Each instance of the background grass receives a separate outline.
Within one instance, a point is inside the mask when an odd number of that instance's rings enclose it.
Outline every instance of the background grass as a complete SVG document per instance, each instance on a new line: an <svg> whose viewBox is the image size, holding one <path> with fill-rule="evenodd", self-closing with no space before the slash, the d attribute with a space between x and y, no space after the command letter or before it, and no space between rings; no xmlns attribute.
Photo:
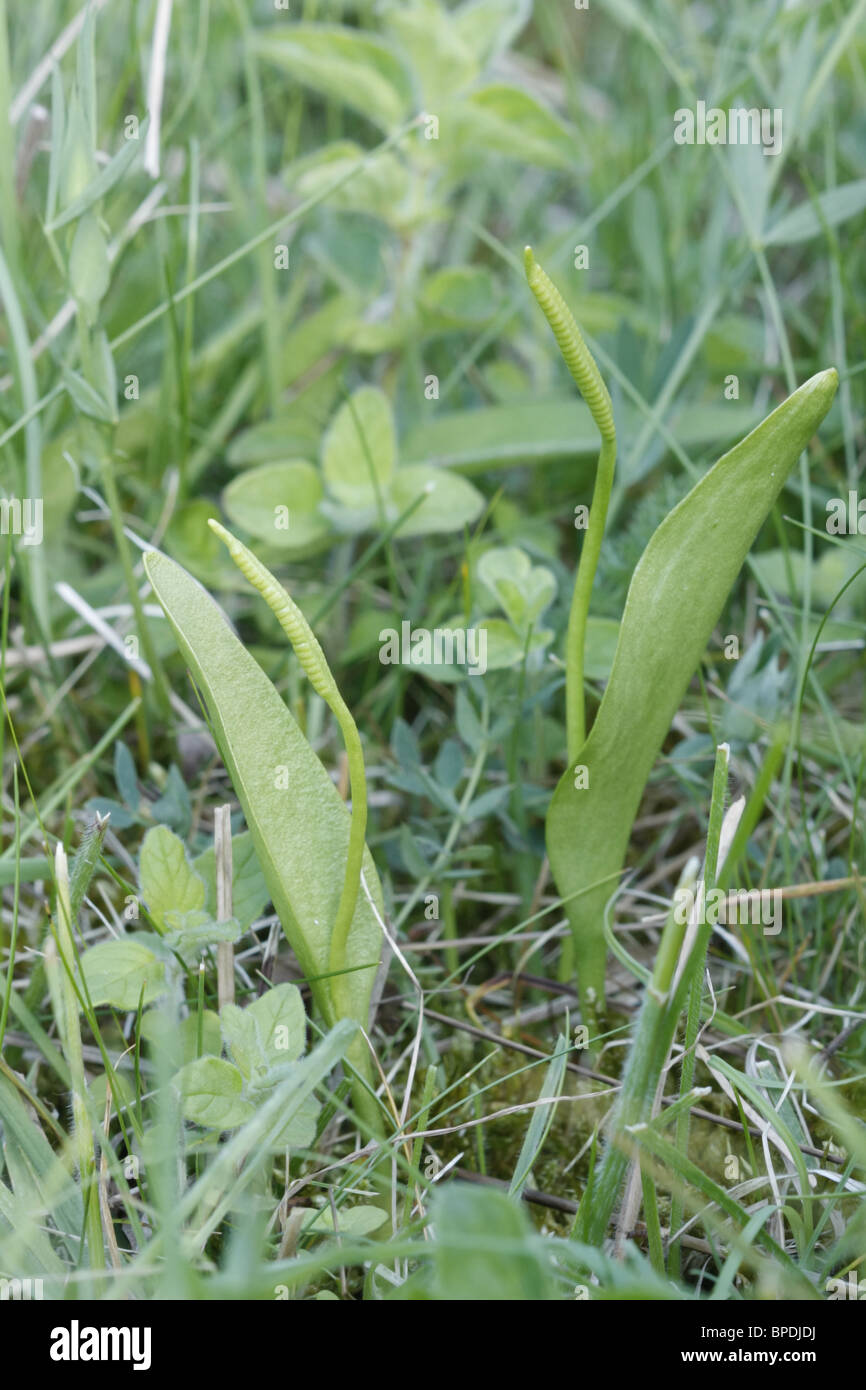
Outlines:
<svg viewBox="0 0 866 1390"><path fill-rule="evenodd" d="M74 3L0 7L0 296L0 479L6 497L44 498L44 544L2 541L3 841L0 1275L39 1272L77 1292L103 1292L109 1279L146 1296L253 1295L572 1297L575 1283L613 1297L801 1295L863 1261L864 1064L862 851L863 657L863 539L827 536L826 502L857 488L863 458L866 3L687 5L607 0L584 12L563 5L305 4L290 17L266 3L93 4L88 21ZM263 460L319 459L324 433L341 402L371 383L393 403L401 463L428 463L469 476L485 501L473 524L412 540L336 525L305 555L254 542L312 622L364 740L371 809L368 833L403 962L392 958L372 1028L395 1155L391 1242L375 1258L292 1229L293 1205L353 1208L374 1187L341 1093L315 1147L258 1168L248 1193L224 1186L224 1216L210 1224L198 1199L226 1173L216 1136L186 1127L182 1178L171 1164L176 1123L157 1051L141 1044L138 1013L85 1008L80 1039L103 1174L102 1236L82 1208L72 1133L68 1040L43 965L55 844L75 852L96 808L115 807L76 927L78 950L121 932L144 830L161 820L198 854L212 842L213 809L232 795L179 658L143 580L141 549L162 546L212 589L342 785L340 732L206 528L232 481ZM632 569L657 522L721 452L815 370L838 367L839 399L757 543L649 783L616 911L606 1031L589 1064L576 1043L573 982L560 968L565 926L544 862L543 815L565 757L562 643L576 557L575 507L589 501L596 440L521 275L527 241L565 292L610 387L622 446L592 613L617 619ZM643 989L634 966L651 966L670 893L706 834L715 744L730 743L733 789L749 796L749 830L728 887L779 887L847 880L838 891L788 897L781 934L715 934L690 1125L654 1128L643 1153L643 1204L609 1250L572 1243L571 1228L632 1038ZM494 545L517 546L556 577L548 652L458 684L379 663L379 631L406 620L429 629L480 611L479 559ZM699 101L783 109L783 151L675 144L674 113ZM273 918L264 913L235 950L240 1001L299 973ZM296 25L345 25L384 44L343 66L291 48ZM96 239L73 254L80 217L57 226L64 206L129 146L139 132L129 164L90 210ZM601 623L586 671L596 697L609 662ZM665 1094L678 1096L681 1047L673 1044ZM203 1004L216 1001L215 957L203 975ZM435 1250L422 1236L438 1197ZM197 979L179 1010L200 1008Z"/></svg>

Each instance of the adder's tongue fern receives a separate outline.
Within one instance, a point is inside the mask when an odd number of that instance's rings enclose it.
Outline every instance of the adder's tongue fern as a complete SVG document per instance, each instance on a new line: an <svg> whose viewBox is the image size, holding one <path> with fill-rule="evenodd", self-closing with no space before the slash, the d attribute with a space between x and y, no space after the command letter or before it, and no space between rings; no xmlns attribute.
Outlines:
<svg viewBox="0 0 866 1390"><path fill-rule="evenodd" d="M366 783L361 742L356 724L339 691L320 645L301 611L283 587L257 558L242 543L215 520L211 519L208 525L226 546L233 561L273 611L313 687L330 708L340 728L346 746L351 784L352 814L345 877L330 942L328 967L333 974L330 987L336 1017L348 1016L350 1011L343 998L343 986L346 944L358 897L365 841L367 813Z"/></svg>
<svg viewBox="0 0 866 1390"><path fill-rule="evenodd" d="M577 757L585 740L584 673L584 654L586 627L592 586L598 562L612 487L616 455L616 434L610 397L596 364L583 339L576 322L557 288L536 261L531 247L526 247L524 255L527 280L550 325L568 369L590 409L602 440L588 525L579 560L568 624L566 660L566 724L569 762Z"/></svg>

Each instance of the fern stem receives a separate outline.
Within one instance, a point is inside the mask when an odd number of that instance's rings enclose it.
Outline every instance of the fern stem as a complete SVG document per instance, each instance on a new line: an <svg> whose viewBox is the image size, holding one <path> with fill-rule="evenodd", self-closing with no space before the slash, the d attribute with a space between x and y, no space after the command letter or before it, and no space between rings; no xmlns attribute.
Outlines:
<svg viewBox="0 0 866 1390"><path fill-rule="evenodd" d="M584 659L587 621L592 588L598 563L612 489L616 457L616 435L611 400L598 368L562 295L535 259L531 247L526 247L524 255L527 281L548 321L570 373L588 406L601 436L601 443L587 529L578 565L568 623L566 658L566 721L568 756L570 762L578 756L586 737L584 683Z"/></svg>

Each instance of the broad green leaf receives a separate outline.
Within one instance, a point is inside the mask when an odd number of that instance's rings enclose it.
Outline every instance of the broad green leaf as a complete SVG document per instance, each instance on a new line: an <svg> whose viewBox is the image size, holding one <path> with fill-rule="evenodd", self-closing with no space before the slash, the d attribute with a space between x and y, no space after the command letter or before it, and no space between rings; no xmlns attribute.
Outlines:
<svg viewBox="0 0 866 1390"><path fill-rule="evenodd" d="M366 1236L379 1229L387 1218L387 1213L380 1208L367 1204L359 1204L352 1207L338 1208L336 1228L339 1234L344 1236L359 1237ZM320 1209L311 1209L301 1228L302 1234L307 1235L329 1234L335 1232L333 1213L328 1205Z"/></svg>
<svg viewBox="0 0 866 1390"><path fill-rule="evenodd" d="M140 885L143 899L154 922L160 928L164 926L167 911L188 912L204 909L206 894L204 882L189 864L183 842L166 826L158 826L148 831L143 842L140 855Z"/></svg>
<svg viewBox="0 0 866 1390"><path fill-rule="evenodd" d="M330 100L353 108L385 130L397 126L408 116L412 101L411 84L405 67L390 46L354 28L296 23L259 30L252 40L252 47L257 56L287 71L292 78Z"/></svg>
<svg viewBox="0 0 866 1390"><path fill-rule="evenodd" d="M133 937L98 944L83 952L81 966L93 1006L108 1004L119 1009L136 1009L141 999L146 1006L163 993L165 988L165 966L149 948Z"/></svg>
<svg viewBox="0 0 866 1390"><path fill-rule="evenodd" d="M247 830L232 837L232 914L243 927L249 927L262 913L269 900L269 892L257 859L252 838ZM193 869L204 880L206 889L206 910L213 916L216 912L215 854L213 846L209 848L193 860Z"/></svg>
<svg viewBox="0 0 866 1390"><path fill-rule="evenodd" d="M306 1021L301 994L295 986L285 983L276 986L242 1009L234 1005L224 1004L221 1014L222 1033L236 1064L247 1079L263 1079L273 1066L298 1059L304 1049L306 1034Z"/></svg>
<svg viewBox="0 0 866 1390"><path fill-rule="evenodd" d="M584 674L588 679L605 681L609 678L618 639L620 625L618 620L590 615L587 620L584 657Z"/></svg>
<svg viewBox="0 0 866 1390"><path fill-rule="evenodd" d="M496 282L490 271L482 267L463 266L443 268L429 276L421 287L420 304L428 316L446 326L483 324L494 315L499 303Z"/></svg>
<svg viewBox="0 0 866 1390"><path fill-rule="evenodd" d="M504 84L491 84L467 97L454 112L455 138L480 154L485 150L518 160L523 165L537 165L549 168L575 170L579 164L580 141L576 133L533 97L519 88Z"/></svg>
<svg viewBox="0 0 866 1390"><path fill-rule="evenodd" d="M243 1095L243 1078L238 1068L222 1058L209 1056L188 1063L175 1077L175 1085L179 1090L183 1099L183 1112L186 1119L203 1126L223 1130L235 1128L245 1123L254 1113L254 1106Z"/></svg>
<svg viewBox="0 0 866 1390"><path fill-rule="evenodd" d="M222 496L223 506L229 518L248 533L276 548L300 553L329 536L330 528L318 509L324 490L320 473L310 463L299 459L263 464L242 473L229 484Z"/></svg>
<svg viewBox="0 0 866 1390"><path fill-rule="evenodd" d="M411 465L399 468L392 482L388 511L391 518L396 518L414 501L423 494L425 499L397 530L396 535L402 537L439 533L450 533L472 523L481 513L484 503L481 493L467 480L446 471L421 465Z"/></svg>
<svg viewBox="0 0 866 1390"><path fill-rule="evenodd" d="M811 378L711 469L657 528L637 565L630 584L610 678L592 729L575 762L587 770L588 786L576 787L574 768L568 767L555 791L547 817L547 843L551 866L572 925L584 1007L603 999L605 974L604 910L624 862L633 823L648 776L684 694L750 548L790 472L831 405L839 378L832 368ZM590 888L609 875L608 883Z"/></svg>
<svg viewBox="0 0 866 1390"><path fill-rule="evenodd" d="M349 838L349 813L330 777L304 737L270 680L232 631L219 607L190 576L164 555L149 552L144 563L156 596L165 610L182 655L202 692L212 727L243 810L274 906L325 1019L332 1023L331 995L326 983L330 938L342 889ZM381 931L366 893L360 892L347 943L348 990L352 1003L352 1017L366 1026L371 991L381 948ZM364 879L377 912L383 914L382 894L372 857L365 851ZM352 1060L366 1073L368 1068L366 1044L352 1044Z"/></svg>
<svg viewBox="0 0 866 1390"><path fill-rule="evenodd" d="M768 245L789 245L798 243L824 233L826 226L833 227L866 211L866 179L860 179L824 191L816 199L817 206L811 201L806 201L778 219L763 236L764 243Z"/></svg>
<svg viewBox="0 0 866 1390"><path fill-rule="evenodd" d="M348 508L376 506L377 490L386 490L395 468L396 444L393 414L387 397L377 388L365 386L356 391L338 410L324 438L322 448L322 465L328 488L337 501Z"/></svg>
<svg viewBox="0 0 866 1390"><path fill-rule="evenodd" d="M402 444L401 454L404 464L423 462L469 473L497 466L520 466L558 460L581 461L572 481L576 492L589 489L593 472L584 465L595 462L598 451L598 434L587 406L580 401L553 399L443 413L432 405ZM725 443L752 428L758 422L754 409L744 403L731 402L716 406L704 404L675 412L668 423L673 434L687 452ZM626 413L623 423L624 448L644 422Z"/></svg>
<svg viewBox="0 0 866 1390"><path fill-rule="evenodd" d="M544 566L534 566L525 552L516 547L495 547L483 554L478 563L477 571L478 577L495 602L500 605L515 629L522 633L531 624L535 624L556 595L556 583L553 573Z"/></svg>

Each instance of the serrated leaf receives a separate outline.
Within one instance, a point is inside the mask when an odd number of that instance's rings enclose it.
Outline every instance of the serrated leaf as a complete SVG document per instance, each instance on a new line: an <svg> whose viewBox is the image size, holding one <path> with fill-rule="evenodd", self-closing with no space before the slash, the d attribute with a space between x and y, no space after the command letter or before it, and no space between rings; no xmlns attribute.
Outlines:
<svg viewBox="0 0 866 1390"><path fill-rule="evenodd" d="M126 938L102 943L89 948L81 957L81 967L93 1006L108 1004L118 1009L136 1009L141 999L145 1006L165 992L165 964L145 945L133 938Z"/></svg>
<svg viewBox="0 0 866 1390"><path fill-rule="evenodd" d="M149 831L145 837L140 854L140 885L143 898L150 914L157 926L164 927L165 915L168 911L187 912L204 909L205 903L205 884L199 875L195 873L188 861L184 844L171 830L164 826L157 826Z"/></svg>
<svg viewBox="0 0 866 1390"><path fill-rule="evenodd" d="M324 437L322 448L322 462L325 479L332 495L345 507L376 507L377 492L386 492L394 471L396 459L396 442L393 415L389 400L377 387L361 387L339 408Z"/></svg>

